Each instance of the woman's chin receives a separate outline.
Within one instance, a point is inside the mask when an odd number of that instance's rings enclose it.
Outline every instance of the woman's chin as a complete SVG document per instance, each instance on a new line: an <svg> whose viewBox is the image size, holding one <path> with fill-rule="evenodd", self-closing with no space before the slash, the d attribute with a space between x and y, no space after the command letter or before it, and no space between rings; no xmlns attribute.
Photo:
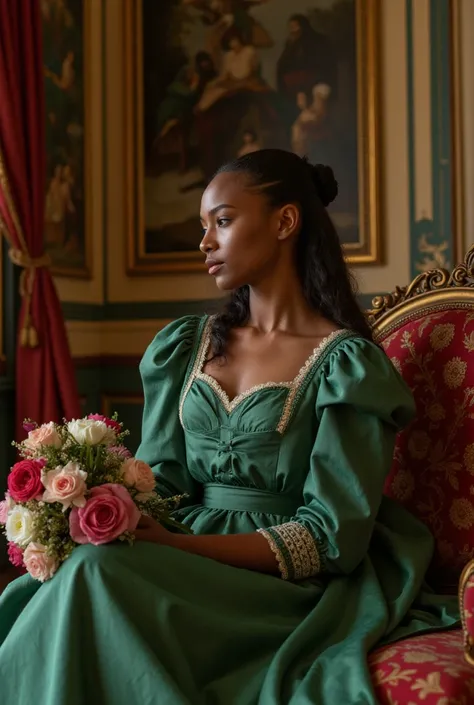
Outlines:
<svg viewBox="0 0 474 705"><path fill-rule="evenodd" d="M239 287L241 285L235 281L234 278L229 276L224 273L218 273L215 277L215 281L216 285L219 290L224 292L231 291Z"/></svg>
<svg viewBox="0 0 474 705"><path fill-rule="evenodd" d="M215 279L216 285L219 290L225 292L231 291L239 287L235 287L225 276L219 277L218 275Z"/></svg>

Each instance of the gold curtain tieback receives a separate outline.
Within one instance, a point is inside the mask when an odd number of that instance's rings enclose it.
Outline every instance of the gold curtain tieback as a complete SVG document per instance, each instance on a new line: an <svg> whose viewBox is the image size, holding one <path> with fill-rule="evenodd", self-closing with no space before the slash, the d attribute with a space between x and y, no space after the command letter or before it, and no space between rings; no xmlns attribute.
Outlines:
<svg viewBox="0 0 474 705"><path fill-rule="evenodd" d="M25 303L25 310L22 327L20 333L20 346L34 348L39 346L38 335L31 319L31 299L35 274L36 269L51 266L51 257L46 253L36 258L31 258L28 253L16 248L10 248L8 252L9 258L12 263L22 268L23 270L20 277L20 294Z"/></svg>
<svg viewBox="0 0 474 705"><path fill-rule="evenodd" d="M51 257L46 253L36 258L31 258L28 253L26 253L20 249L10 248L8 254L12 263L24 269L32 269L44 267L49 267L51 264Z"/></svg>

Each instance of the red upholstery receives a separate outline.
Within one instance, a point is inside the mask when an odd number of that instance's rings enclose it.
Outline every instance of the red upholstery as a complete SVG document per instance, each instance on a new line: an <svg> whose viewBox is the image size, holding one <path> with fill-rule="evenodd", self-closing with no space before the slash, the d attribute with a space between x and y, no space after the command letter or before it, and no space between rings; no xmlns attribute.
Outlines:
<svg viewBox="0 0 474 705"><path fill-rule="evenodd" d="M437 591L457 594L461 572L474 554L474 319L473 309L451 309L420 315L419 319L406 322L380 342L413 392L417 408L417 416L413 423L399 435L392 467L384 490L429 526L435 538L435 553L427 580ZM421 635L378 650L370 656L369 663L379 705L468 705L474 702L474 668L464 658L464 647L467 636L461 629L451 631ZM474 636L474 560L472 570L464 584L463 615L469 633Z"/></svg>
<svg viewBox="0 0 474 705"><path fill-rule="evenodd" d="M382 705L471 705L474 701L474 668L463 659L463 641L461 629L440 633L428 634L410 639L379 649L370 656L369 665L378 701Z"/></svg>
<svg viewBox="0 0 474 705"><path fill-rule="evenodd" d="M463 621L465 645L470 661L474 667L474 561L471 561L464 570L460 586L460 601L461 613Z"/></svg>
<svg viewBox="0 0 474 705"><path fill-rule="evenodd" d="M428 525L436 539L436 550L429 577L430 584L438 590L456 593L462 569L474 555L474 314L468 310L448 310L408 322L382 342L387 353L414 393L417 407L417 419L399 436L393 465L386 484L386 493L399 501Z"/></svg>

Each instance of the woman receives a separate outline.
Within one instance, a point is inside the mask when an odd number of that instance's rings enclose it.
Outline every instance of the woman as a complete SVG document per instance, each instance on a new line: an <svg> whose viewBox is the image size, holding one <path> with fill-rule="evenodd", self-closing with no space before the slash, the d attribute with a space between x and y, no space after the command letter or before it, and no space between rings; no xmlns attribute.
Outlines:
<svg viewBox="0 0 474 705"><path fill-rule="evenodd" d="M311 166L292 153L265 149L245 156L221 168L204 193L201 212L204 233L201 249L219 288L233 292L224 313L213 318L188 317L172 323L155 337L140 364L146 397L140 457L154 467L159 490L165 494L188 493L177 516L194 530L194 535L174 534L143 517L135 546L78 547L51 581L40 586L28 577L19 578L5 592L0 603L0 672L4 703L47 705L111 704L319 705L376 704L366 665L367 652L379 643L429 629L452 625L457 619L455 603L420 591L433 546L427 528L381 494L392 457L396 433L414 414L413 398L383 352L371 340L371 333L354 297L336 233L325 208L338 192L331 169Z"/></svg>

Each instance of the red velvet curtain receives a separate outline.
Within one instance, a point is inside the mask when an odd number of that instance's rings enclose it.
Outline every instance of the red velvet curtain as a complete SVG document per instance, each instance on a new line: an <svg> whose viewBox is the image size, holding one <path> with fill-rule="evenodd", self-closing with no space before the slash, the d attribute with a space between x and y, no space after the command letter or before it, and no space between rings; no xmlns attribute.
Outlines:
<svg viewBox="0 0 474 705"><path fill-rule="evenodd" d="M41 423L80 416L80 407L74 368L70 354L61 308L44 251L45 151L44 122L44 86L42 48L42 26L39 0L0 0L0 226L10 245L10 256L13 262L22 268L21 279L22 306L20 311L19 332L16 360L16 402L17 440L23 439L22 420L29 417Z"/></svg>

